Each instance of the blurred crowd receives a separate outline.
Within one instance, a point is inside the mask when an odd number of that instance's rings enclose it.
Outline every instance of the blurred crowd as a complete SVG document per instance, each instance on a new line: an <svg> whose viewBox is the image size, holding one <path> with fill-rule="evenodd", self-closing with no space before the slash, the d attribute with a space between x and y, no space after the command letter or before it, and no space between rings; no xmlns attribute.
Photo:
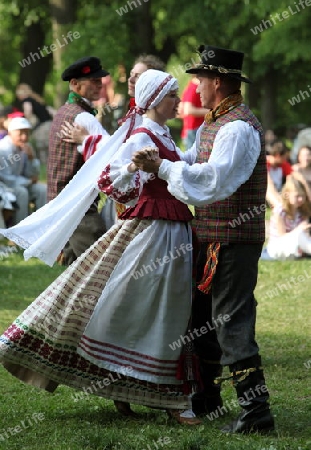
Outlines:
<svg viewBox="0 0 311 450"><path fill-rule="evenodd" d="M46 185L38 180L47 163L50 128L56 111L50 106L46 105L44 99L27 84L21 83L15 89L16 98L14 106L0 106L0 228L10 227L23 219L34 210L44 205L47 200ZM305 237L309 229L309 209L311 198L311 127L301 126L285 136L278 136L274 130L266 130L265 135L268 177L267 201L266 207L271 208L271 219L267 224L267 232L272 242L278 237L286 234L288 239L293 231L299 226ZM109 75L102 78L102 86L99 99L93 103L98 112L96 117L103 127L111 134L118 128L119 121L133 104L131 88L135 85L130 81L136 76L131 73L128 78L124 66L119 64L117 82ZM198 81L194 74L181 94L178 115L181 127L181 145L186 151L194 144L197 131L204 120L207 110L201 106L200 96L197 92ZM265 259L277 257L297 257L308 253L308 251L296 248L288 252L272 251L269 243L263 255ZM297 197L297 205L292 204L287 193L284 197L284 192L288 192L290 184ZM305 202L308 207L304 208ZM304 209L304 214L300 213Z"/></svg>

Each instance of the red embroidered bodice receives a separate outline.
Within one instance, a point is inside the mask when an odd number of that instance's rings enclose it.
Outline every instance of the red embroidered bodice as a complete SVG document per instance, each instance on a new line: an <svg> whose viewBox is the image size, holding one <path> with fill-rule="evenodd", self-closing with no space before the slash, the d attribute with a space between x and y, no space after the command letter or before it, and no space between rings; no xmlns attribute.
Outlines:
<svg viewBox="0 0 311 450"><path fill-rule="evenodd" d="M127 219L137 217L147 219L159 219L177 221L189 221L193 218L192 214L187 205L178 200L167 191L167 182L158 178L157 174L154 174L154 178L146 183L145 183L137 204L133 207L128 208L121 214L120 218ZM180 158L176 151L169 151L164 145L151 131L146 128L138 128L131 134L135 134L143 132L147 134L159 149L159 154L160 158L172 161L179 161Z"/></svg>

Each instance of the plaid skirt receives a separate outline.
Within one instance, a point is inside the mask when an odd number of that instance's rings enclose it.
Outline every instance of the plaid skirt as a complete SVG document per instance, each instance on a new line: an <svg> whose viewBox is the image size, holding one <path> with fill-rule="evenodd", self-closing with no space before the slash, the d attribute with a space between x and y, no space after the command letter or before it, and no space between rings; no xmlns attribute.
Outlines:
<svg viewBox="0 0 311 450"><path fill-rule="evenodd" d="M53 392L59 383L105 398L160 408L186 409L190 407L190 401L180 377L180 369L178 365L182 350L181 345L170 347L172 336L178 338L186 332L191 306L191 275L192 255L179 252L179 257L172 255L170 265L177 264L184 270L181 279L168 281L173 288L167 297L167 284L164 280L169 265L153 268L162 271L158 287L152 294L141 291L139 298L128 298L127 290L123 288L124 295L110 293L105 299L105 288L119 275L122 285L122 273L119 268L126 267L130 261L125 261L124 253L136 248L136 254L142 249L134 243L153 233L155 238L148 243L150 249L161 249L165 243L157 241L153 227L162 222L162 228L172 226L173 233L176 225L180 227L178 234L184 233L184 244L191 244L191 233L189 225L175 222L133 219L120 221L95 243L49 286L14 322L0 337L0 361L9 372L24 382ZM149 334L140 349L146 349L145 355L141 350L138 358L132 340L125 337L128 329L119 329L118 348L121 346L128 354L118 359L114 358L113 364L102 364L102 352L97 359L95 351L90 357L85 342L89 337L85 331L93 323L90 319L98 317L94 312L100 304L105 330L118 314L123 314L124 322L128 316L134 333L142 327L141 318L131 314L131 301L137 306L140 302L146 316L155 315L155 332ZM149 361L151 369L156 364L157 369L150 378L140 374L141 357ZM138 277L139 271L134 273L135 282L139 283L145 277ZM145 339L146 335L137 337L137 346ZM175 316L174 323L165 319L169 312L169 317ZM146 273L145 280L155 275ZM109 356L116 353L114 349L110 349ZM173 334L167 331L175 326ZM166 358L160 355L168 350ZM84 336L84 345L81 347L81 340ZM106 319L105 314L111 317L110 321ZM158 346L163 349L157 354ZM95 342L102 341L100 336ZM150 297L146 304L145 297ZM109 346L112 342L104 342Z"/></svg>

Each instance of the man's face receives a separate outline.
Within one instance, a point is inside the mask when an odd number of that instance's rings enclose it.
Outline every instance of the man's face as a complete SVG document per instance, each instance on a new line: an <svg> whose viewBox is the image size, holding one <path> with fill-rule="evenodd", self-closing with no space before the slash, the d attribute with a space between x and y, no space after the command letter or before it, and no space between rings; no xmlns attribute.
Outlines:
<svg viewBox="0 0 311 450"><path fill-rule="evenodd" d="M209 109L213 109L216 105L217 107L216 94L216 88L217 84L216 82L217 78L215 78L204 76L198 75L197 77L199 81L199 84L196 91L200 94L201 102L203 107Z"/></svg>
<svg viewBox="0 0 311 450"><path fill-rule="evenodd" d="M148 68L145 64L141 63L136 63L138 64L135 64L130 73L130 75L128 79L128 93L130 97L134 97L135 95L135 85L140 75L148 69Z"/></svg>
<svg viewBox="0 0 311 450"><path fill-rule="evenodd" d="M11 138L14 145L18 147L23 147L23 145L27 143L29 139L29 130L27 129L21 129L19 130L14 130L9 132L9 134Z"/></svg>
<svg viewBox="0 0 311 450"><path fill-rule="evenodd" d="M102 78L100 77L98 78L90 78L75 80L74 86L76 87L76 93L77 93L91 102L96 101L100 98L100 93L102 86Z"/></svg>

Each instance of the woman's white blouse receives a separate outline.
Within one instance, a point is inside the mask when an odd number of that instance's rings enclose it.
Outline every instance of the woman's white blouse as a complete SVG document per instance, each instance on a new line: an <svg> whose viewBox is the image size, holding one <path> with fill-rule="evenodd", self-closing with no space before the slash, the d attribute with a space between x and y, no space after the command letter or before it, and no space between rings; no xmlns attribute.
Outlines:
<svg viewBox="0 0 311 450"><path fill-rule="evenodd" d="M130 173L127 168L131 161L133 153L147 146L155 147L155 143L151 139L146 133L137 133L129 138L120 148L121 152L120 156L115 160L104 170L99 179L99 185L100 189L116 201L133 207L137 202L143 188L143 185L150 180L154 179L155 175L141 171L140 170L134 173ZM141 126L150 130L163 144L166 148L172 151L177 150L170 134L169 128L166 126L163 127L150 119L145 117ZM177 153L182 154L179 148Z"/></svg>

